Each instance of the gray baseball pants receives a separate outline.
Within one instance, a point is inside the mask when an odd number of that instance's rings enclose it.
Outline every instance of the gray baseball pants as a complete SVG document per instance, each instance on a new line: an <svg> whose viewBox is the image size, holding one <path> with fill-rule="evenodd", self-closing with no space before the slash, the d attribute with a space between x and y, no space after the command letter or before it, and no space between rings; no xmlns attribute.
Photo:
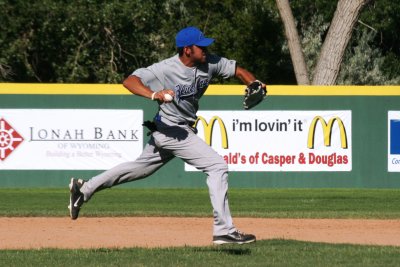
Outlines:
<svg viewBox="0 0 400 267"><path fill-rule="evenodd" d="M161 167L175 157L180 158L189 164L206 173L210 198L213 209L214 222L213 233L214 236L224 235L236 231L231 215L228 202L228 166L222 157L193 132L192 128L187 125L177 125L163 119L163 122L157 122L157 127L158 131L152 133L152 137L146 145L142 153L135 161L122 163L94 177L85 183L81 189L86 202L90 199L94 193L100 190L124 183L144 178L152 174Z"/></svg>

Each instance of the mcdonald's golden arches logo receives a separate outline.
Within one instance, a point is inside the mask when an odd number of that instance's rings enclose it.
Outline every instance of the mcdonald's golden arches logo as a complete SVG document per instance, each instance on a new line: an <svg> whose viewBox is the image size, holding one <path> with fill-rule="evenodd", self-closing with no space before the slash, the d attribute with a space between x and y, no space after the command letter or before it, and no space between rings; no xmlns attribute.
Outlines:
<svg viewBox="0 0 400 267"><path fill-rule="evenodd" d="M198 123L199 121L202 123L204 132L204 139L207 144L211 146L212 144L212 140L214 125L216 121L218 122L220 130L222 147L225 149L229 148L228 147L228 139L225 125L221 118L217 116L213 116L209 122L209 124L202 116L198 116L198 117L193 126L193 127L197 128Z"/></svg>
<svg viewBox="0 0 400 267"><path fill-rule="evenodd" d="M308 136L308 140L307 147L311 149L314 148L315 131L318 121L321 124L323 132L324 144L325 146L329 146L331 145L332 133L332 129L335 122L337 122L340 132L341 146L344 150L348 148L347 140L347 136L345 127L342 121L339 117L336 116L332 118L326 123L325 119L320 116L316 116L313 120L310 126Z"/></svg>

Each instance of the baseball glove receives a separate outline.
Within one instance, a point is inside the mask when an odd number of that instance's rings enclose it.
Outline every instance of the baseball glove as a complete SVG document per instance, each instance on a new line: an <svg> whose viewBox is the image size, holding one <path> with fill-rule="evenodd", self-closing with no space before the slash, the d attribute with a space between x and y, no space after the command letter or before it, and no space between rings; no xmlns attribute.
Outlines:
<svg viewBox="0 0 400 267"><path fill-rule="evenodd" d="M243 105L246 110L250 109L256 106L257 105L265 98L267 94L267 90L266 88L260 81L256 80L246 87L248 88L245 89L245 93Z"/></svg>

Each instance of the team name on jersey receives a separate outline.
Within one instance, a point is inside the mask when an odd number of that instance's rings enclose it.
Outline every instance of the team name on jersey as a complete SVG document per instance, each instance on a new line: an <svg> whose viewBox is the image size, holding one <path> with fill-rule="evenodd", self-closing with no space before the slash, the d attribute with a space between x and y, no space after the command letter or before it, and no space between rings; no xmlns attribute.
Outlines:
<svg viewBox="0 0 400 267"><path fill-rule="evenodd" d="M207 79L198 79L197 82L197 87L195 83L190 84L192 85L187 85L179 84L175 86L175 91L178 102L179 101L186 98L194 96L199 93L201 93L202 94L209 84L209 80Z"/></svg>

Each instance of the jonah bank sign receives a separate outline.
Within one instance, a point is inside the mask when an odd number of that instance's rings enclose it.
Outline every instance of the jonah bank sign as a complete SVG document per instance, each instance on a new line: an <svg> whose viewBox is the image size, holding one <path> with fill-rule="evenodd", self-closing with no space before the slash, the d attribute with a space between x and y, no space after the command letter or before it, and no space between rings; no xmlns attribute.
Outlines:
<svg viewBox="0 0 400 267"><path fill-rule="evenodd" d="M205 111L199 112L199 116L194 126L198 129L198 136L215 149L225 160L228 164L230 171L256 171L260 172L277 171L352 171L352 149L351 138L352 130L351 111L345 110L343 111ZM196 171L189 165L185 165L185 171Z"/></svg>
<svg viewBox="0 0 400 267"><path fill-rule="evenodd" d="M141 153L143 145L143 130L142 126L143 116L143 110L66 109L0 109L0 169L6 169L11 170L15 169L50 170L55 169L72 170L103 170L108 169L122 162L135 160Z"/></svg>

